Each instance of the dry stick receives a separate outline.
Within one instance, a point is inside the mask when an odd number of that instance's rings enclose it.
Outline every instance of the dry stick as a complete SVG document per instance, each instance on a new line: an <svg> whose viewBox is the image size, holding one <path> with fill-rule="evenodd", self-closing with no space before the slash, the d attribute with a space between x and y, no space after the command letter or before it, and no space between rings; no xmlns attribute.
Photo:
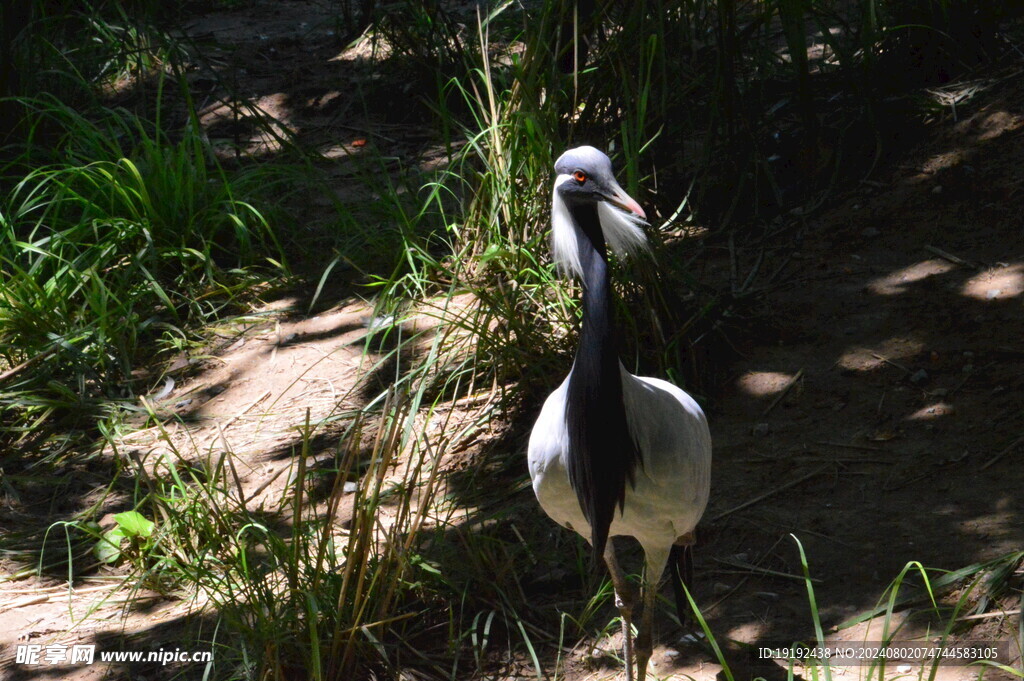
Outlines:
<svg viewBox="0 0 1024 681"><path fill-rule="evenodd" d="M726 559L722 559L712 557L713 561L732 567L738 568L743 571L759 574L784 578L800 581L804 581L805 577L802 575L793 574L759 567L742 561L737 561ZM811 582L822 583L822 580L817 578L811 578Z"/></svg>
<svg viewBox="0 0 1024 681"><path fill-rule="evenodd" d="M835 442L831 441L818 441L814 444L859 450L872 451L884 451L883 448L874 446Z"/></svg>
<svg viewBox="0 0 1024 681"><path fill-rule="evenodd" d="M797 383L804 373L804 368L801 368L794 377L790 380L773 401L761 414L761 418L766 417L785 397L793 386Z"/></svg>
<svg viewBox="0 0 1024 681"><path fill-rule="evenodd" d="M776 494L799 484L819 474L832 465L830 462L817 468L811 472L799 478L793 480L733 508L723 512L711 519L711 521L716 522L733 513L740 511Z"/></svg>
<svg viewBox="0 0 1024 681"><path fill-rule="evenodd" d="M4 603L0 603L0 612L57 600L65 599L69 596L67 588L59 587L61 590L57 592L50 592L13 600ZM72 590L71 596L77 596L100 592L107 592L114 593L122 584L101 586Z"/></svg>
<svg viewBox="0 0 1024 681"><path fill-rule="evenodd" d="M1001 451L980 467L980 470L985 470L994 464L1007 454L1013 450L1024 441L1024 435L1020 436L1012 443Z"/></svg>
<svg viewBox="0 0 1024 681"><path fill-rule="evenodd" d="M31 358L12 368L0 375L0 384L11 378L17 375L55 352L57 348L51 348Z"/></svg>
<svg viewBox="0 0 1024 681"><path fill-rule="evenodd" d="M1006 611L999 611L970 615L962 617L958 621L976 620L1008 616L1018 615L1022 613L1021 608L1016 610Z"/></svg>
<svg viewBox="0 0 1024 681"><path fill-rule="evenodd" d="M247 406L227 421L223 426L225 429L231 426L236 421L272 394L272 390L267 390Z"/></svg>
<svg viewBox="0 0 1024 681"><path fill-rule="evenodd" d="M925 245L923 249L941 258L958 265L975 269L983 269L980 265L964 260L952 254L931 245Z"/></svg>
<svg viewBox="0 0 1024 681"><path fill-rule="evenodd" d="M739 590L750 578L754 573L750 572L746 572L738 583L731 589L708 607L705 611L712 611ZM782 540L781 535L772 546L765 552L760 560L764 561L764 558L770 555Z"/></svg>
<svg viewBox="0 0 1024 681"><path fill-rule="evenodd" d="M736 293L741 294L749 289L755 277L759 271L763 261L765 252L765 248L762 246L757 258L746 279Z"/></svg>
<svg viewBox="0 0 1024 681"><path fill-rule="evenodd" d="M734 239L734 232L730 232L729 236L728 245L730 257L730 290L734 295L736 292L737 270L737 264Z"/></svg>
<svg viewBox="0 0 1024 681"><path fill-rule="evenodd" d="M912 373L907 367L895 361L880 355L876 353L872 353L872 357L899 369L908 374Z"/></svg>

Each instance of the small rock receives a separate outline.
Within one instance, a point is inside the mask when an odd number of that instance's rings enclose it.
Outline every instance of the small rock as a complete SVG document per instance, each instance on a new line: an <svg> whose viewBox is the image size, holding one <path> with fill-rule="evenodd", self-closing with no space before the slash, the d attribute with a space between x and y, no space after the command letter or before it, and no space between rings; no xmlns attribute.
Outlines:
<svg viewBox="0 0 1024 681"><path fill-rule="evenodd" d="M779 594L774 592L760 591L758 592L754 592L754 596L767 600L774 601L778 600L780 598Z"/></svg>
<svg viewBox="0 0 1024 681"><path fill-rule="evenodd" d="M991 289L986 292L986 300L992 300L998 298L1003 292L999 289Z"/></svg>
<svg viewBox="0 0 1024 681"><path fill-rule="evenodd" d="M713 586L713 593L716 595L721 595L726 593L731 590L731 586L723 583L716 582Z"/></svg>
<svg viewBox="0 0 1024 681"><path fill-rule="evenodd" d="M371 331L375 331L390 327L394 325L395 319L393 315L386 315L370 318L365 322L365 326Z"/></svg>
<svg viewBox="0 0 1024 681"><path fill-rule="evenodd" d="M964 373L970 373L974 370L974 366L971 364L965 364L962 369L963 374Z"/></svg>
<svg viewBox="0 0 1024 681"><path fill-rule="evenodd" d="M931 193L935 195L940 195L943 191L943 187L940 185L936 185L936 186L932 188Z"/></svg>
<svg viewBox="0 0 1024 681"><path fill-rule="evenodd" d="M872 238L876 237L880 235L880 231L876 228L872 227L866 227L861 233L862 236L866 238Z"/></svg>
<svg viewBox="0 0 1024 681"><path fill-rule="evenodd" d="M902 664L902 665L897 666L896 672L901 674L905 674L910 672L912 668L910 664Z"/></svg>
<svg viewBox="0 0 1024 681"><path fill-rule="evenodd" d="M911 383L916 385L921 384L927 381L929 377L927 372L923 369L919 369L918 371L911 375L910 379Z"/></svg>
<svg viewBox="0 0 1024 681"><path fill-rule="evenodd" d="M358 487L356 482L349 481L343 484L343 493L353 493L357 491Z"/></svg>
<svg viewBox="0 0 1024 681"><path fill-rule="evenodd" d="M188 398L177 402L174 404L174 408L181 408L189 406L193 402L193 398Z"/></svg>
<svg viewBox="0 0 1024 681"><path fill-rule="evenodd" d="M663 659L667 661L671 661L678 657L680 653L674 650L669 650L663 653Z"/></svg>
<svg viewBox="0 0 1024 681"><path fill-rule="evenodd" d="M768 423L759 423L754 426L752 430L752 434L756 436L764 436L770 433L771 429Z"/></svg>

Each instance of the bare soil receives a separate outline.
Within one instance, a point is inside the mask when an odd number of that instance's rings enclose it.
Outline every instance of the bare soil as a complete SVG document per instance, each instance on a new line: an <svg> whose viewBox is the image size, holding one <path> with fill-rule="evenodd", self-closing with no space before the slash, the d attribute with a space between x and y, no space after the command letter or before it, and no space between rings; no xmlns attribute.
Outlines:
<svg viewBox="0 0 1024 681"><path fill-rule="evenodd" d="M1024 239L1024 198L1019 169L1024 163L1024 90L1014 78L1000 77L967 110L930 126L925 140L863 182L835 190L827 206L811 215L788 215L731 253L725 236L712 229L674 242L668 253L683 260L698 252L699 286L722 291L755 267L778 274L732 326L726 324L708 341L730 347L711 372L722 378L697 391L710 417L715 457L711 503L699 532L696 600L718 636L755 645L814 638L795 535L805 549L825 629L876 606L888 584L910 560L950 571L1024 548ZM200 453L226 447L240 464L241 481L257 505L280 496L307 407L314 421L361 404L355 381L376 359L361 343L371 313L363 303L348 299L310 319L295 314L287 300L266 303L267 322L232 331L216 345L216 358L192 367L156 406L183 416L172 437ZM362 152L368 140L377 153L411 165L424 158L423 116L397 104L412 97L380 94L369 108L359 91L377 78L368 54L342 53L328 6L295 0L198 16L187 28L241 90L328 156ZM14 644L93 642L143 649L180 645L176 625L189 616L188 604L153 593L127 604L100 600L118 573L97 571L95 585L78 580L71 598L61 573L0 583L0 678L140 678L138 667L28 667L13 664ZM566 603L560 590L579 591L572 536L546 523L525 484L525 438L533 415L527 410L452 459L452 474L499 465L489 490L487 474L471 476L479 495L503 501L502 521L524 530L537 554L565 555L559 574L524 565L525 607L555 641L560 610L579 615L585 602ZM64 502L30 485L0 488L0 536L65 518L105 483L99 467L72 470ZM651 670L657 678L714 678L720 669L706 649L680 642L678 627L663 613ZM246 146L250 153L274 153L273 145L238 121L214 80L201 70L191 76L212 138ZM587 648L612 651L620 640L615 635L542 650L545 674L575 680L619 678L621 668L606 656L590 661ZM1020 614L980 618L958 637L1006 640L1021 631ZM165 446L152 430L133 433L122 445L156 461ZM526 655L494 661L492 678L534 678ZM727 649L739 678L776 673L752 666L750 658L734 645ZM1020 610L1020 573L1011 591L992 602L989 612ZM831 633L838 640L879 640L877 625ZM940 679L976 678L978 669L943 666ZM0 554L0 573L26 567L17 556ZM928 623L907 622L907 639ZM339 192L352 191L339 172Z"/></svg>

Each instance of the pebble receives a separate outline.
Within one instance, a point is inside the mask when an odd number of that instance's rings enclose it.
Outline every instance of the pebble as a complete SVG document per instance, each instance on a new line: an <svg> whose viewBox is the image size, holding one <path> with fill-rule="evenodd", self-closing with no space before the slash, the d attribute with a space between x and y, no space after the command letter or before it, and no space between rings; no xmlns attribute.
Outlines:
<svg viewBox="0 0 1024 681"><path fill-rule="evenodd" d="M768 423L759 423L754 426L752 430L752 434L758 436L764 436L770 433L771 429Z"/></svg>
<svg viewBox="0 0 1024 681"><path fill-rule="evenodd" d="M923 383L927 381L929 377L927 372L923 369L919 369L919 370L910 376L910 381L915 384L919 384Z"/></svg>
<svg viewBox="0 0 1024 681"><path fill-rule="evenodd" d="M370 331L374 331L393 326L396 318L392 315L387 315L385 316L379 316L368 319L364 324Z"/></svg>
<svg viewBox="0 0 1024 681"><path fill-rule="evenodd" d="M896 672L902 674L909 673L912 669L911 665L907 664L897 666Z"/></svg>
<svg viewBox="0 0 1024 681"><path fill-rule="evenodd" d="M715 595L721 595L726 593L731 590L731 586L720 582L716 582L713 586L713 591Z"/></svg>
<svg viewBox="0 0 1024 681"><path fill-rule="evenodd" d="M941 194L943 192L943 188L942 185L936 185L936 186L932 188L931 193L937 195Z"/></svg>
<svg viewBox="0 0 1024 681"><path fill-rule="evenodd" d="M358 487L357 482L350 481L343 484L343 493L353 493L357 491Z"/></svg>
<svg viewBox="0 0 1024 681"><path fill-rule="evenodd" d="M999 289L991 289L986 292L986 300L992 300L998 298L1003 292Z"/></svg>

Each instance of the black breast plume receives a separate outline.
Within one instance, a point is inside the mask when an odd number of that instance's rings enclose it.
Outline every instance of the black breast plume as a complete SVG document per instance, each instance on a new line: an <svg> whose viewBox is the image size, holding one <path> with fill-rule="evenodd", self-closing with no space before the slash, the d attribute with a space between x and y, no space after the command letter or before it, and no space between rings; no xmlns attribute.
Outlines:
<svg viewBox="0 0 1024 681"><path fill-rule="evenodd" d="M610 280L604 243L595 209L574 211L574 217L585 238L580 238L580 261L583 278L583 318L579 345L568 385L566 416L568 431L568 470L570 483L576 494L584 514L590 524L595 564L602 559L614 514L622 511L627 484L633 484L637 467L642 461L629 427L623 397L623 390L613 322Z"/></svg>

